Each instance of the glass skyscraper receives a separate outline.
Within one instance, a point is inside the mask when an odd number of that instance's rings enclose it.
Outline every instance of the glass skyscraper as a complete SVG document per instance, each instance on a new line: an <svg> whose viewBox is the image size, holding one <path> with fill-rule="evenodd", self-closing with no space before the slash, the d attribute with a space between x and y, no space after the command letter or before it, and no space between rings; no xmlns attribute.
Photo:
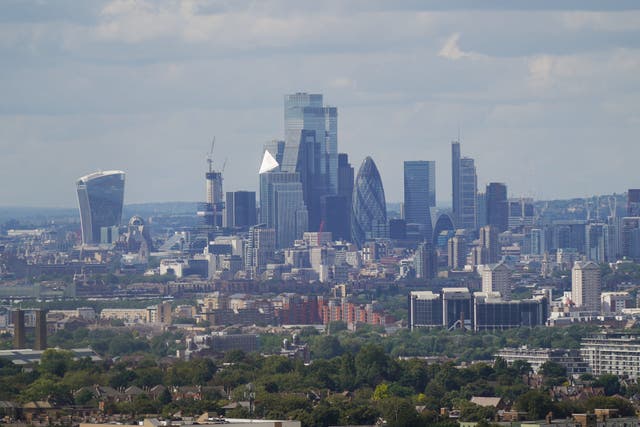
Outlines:
<svg viewBox="0 0 640 427"><path fill-rule="evenodd" d="M509 208L507 196L507 186L503 183L492 182L487 185L485 194L486 202L486 218L487 224L496 227L500 233L508 229Z"/></svg>
<svg viewBox="0 0 640 427"><path fill-rule="evenodd" d="M354 187L352 207L351 227L352 241L360 248L366 240L386 236L381 235L381 231L387 229L387 216L385 196L381 178L377 168L371 157L367 157L361 165L356 178Z"/></svg>
<svg viewBox="0 0 640 427"><path fill-rule="evenodd" d="M99 244L103 228L120 226L123 207L125 174L121 171L114 170L112 171L96 172L82 177L77 180L77 190L80 214L83 244Z"/></svg>
<svg viewBox="0 0 640 427"><path fill-rule="evenodd" d="M320 223L320 199L326 195L334 195L338 193L338 158L337 135L337 108L323 105L323 96L319 94L296 93L284 96L285 153L282 164L282 171L299 173L303 187L305 203L309 209L310 228L316 230Z"/></svg>
<svg viewBox="0 0 640 427"><path fill-rule="evenodd" d="M430 211L430 207L435 206L435 161L404 161L404 215L407 224L412 223L419 224L424 228L423 233L424 238L430 241L432 232L432 224Z"/></svg>
<svg viewBox="0 0 640 427"><path fill-rule="evenodd" d="M452 204L454 217L456 228L475 230L478 224L477 205L477 175L474 160L471 158L461 158L460 144L457 140L452 143Z"/></svg>
<svg viewBox="0 0 640 427"><path fill-rule="evenodd" d="M308 211L304 201L302 184L299 173L281 171L281 167L275 159L279 157L278 152L272 154L270 150L278 145L266 144L260 175L260 222L265 224L269 228L275 229L277 247L284 248L292 244L294 240L302 237L302 233L308 230Z"/></svg>

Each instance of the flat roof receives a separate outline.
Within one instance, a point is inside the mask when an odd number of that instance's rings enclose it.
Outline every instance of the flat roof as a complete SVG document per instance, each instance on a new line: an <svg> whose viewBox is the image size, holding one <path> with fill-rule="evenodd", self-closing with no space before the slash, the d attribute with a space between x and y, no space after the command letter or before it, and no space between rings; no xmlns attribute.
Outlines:
<svg viewBox="0 0 640 427"><path fill-rule="evenodd" d="M13 364L20 365L29 365L40 362L41 357L45 350L21 349L13 349L9 350L0 350L0 358L5 358L10 360ZM102 360L101 357L90 348L63 349L55 348L51 348L55 350L66 351L71 352L77 359L88 357L93 361L98 361Z"/></svg>
<svg viewBox="0 0 640 427"><path fill-rule="evenodd" d="M88 174L79 178L78 177L78 181L84 181L84 182L101 177L120 174L125 176L125 172L124 172L120 170L109 170L105 171L99 171Z"/></svg>

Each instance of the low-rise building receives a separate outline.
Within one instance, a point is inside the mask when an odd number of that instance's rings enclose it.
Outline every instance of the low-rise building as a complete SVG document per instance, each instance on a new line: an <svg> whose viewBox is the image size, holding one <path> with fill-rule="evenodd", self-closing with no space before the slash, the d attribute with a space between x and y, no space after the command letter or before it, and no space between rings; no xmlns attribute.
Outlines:
<svg viewBox="0 0 640 427"><path fill-rule="evenodd" d="M628 332L611 332L607 331L581 339L581 355L590 368L593 374L597 376L604 374L609 374L636 379L640 377L640 334Z"/></svg>
<svg viewBox="0 0 640 427"><path fill-rule="evenodd" d="M542 365L547 362L553 362L564 366L567 370L567 375L576 377L582 374L590 372L589 366L586 361L582 358L579 350L565 349L535 348L531 348L525 346L517 348L503 348L495 355L504 359L507 363L511 364L517 360L528 362L531 366L534 373L537 373Z"/></svg>

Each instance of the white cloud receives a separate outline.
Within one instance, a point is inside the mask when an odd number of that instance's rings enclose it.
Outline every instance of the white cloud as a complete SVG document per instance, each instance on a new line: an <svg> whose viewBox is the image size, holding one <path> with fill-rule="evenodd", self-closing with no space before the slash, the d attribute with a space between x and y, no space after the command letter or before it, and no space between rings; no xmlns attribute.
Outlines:
<svg viewBox="0 0 640 427"><path fill-rule="evenodd" d="M329 81L327 86L332 88L341 89L355 89L356 87L356 81L348 77L337 77L330 81Z"/></svg>
<svg viewBox="0 0 640 427"><path fill-rule="evenodd" d="M482 58L486 58L486 56L475 52L466 52L461 49L459 45L460 33L455 33L449 36L438 53L438 56L455 61L464 58L478 59Z"/></svg>
<svg viewBox="0 0 640 427"><path fill-rule="evenodd" d="M531 58L529 62L529 78L532 86L542 88L550 86L552 84L552 80L553 58L549 55L542 55Z"/></svg>

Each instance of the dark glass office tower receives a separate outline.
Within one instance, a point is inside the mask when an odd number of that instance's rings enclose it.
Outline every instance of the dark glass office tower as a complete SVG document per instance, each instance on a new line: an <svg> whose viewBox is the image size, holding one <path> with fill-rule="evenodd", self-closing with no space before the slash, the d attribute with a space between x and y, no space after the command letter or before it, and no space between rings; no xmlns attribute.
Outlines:
<svg viewBox="0 0 640 427"><path fill-rule="evenodd" d="M640 217L640 189L628 189L627 212L627 217Z"/></svg>
<svg viewBox="0 0 640 427"><path fill-rule="evenodd" d="M79 178L77 182L77 190L80 214L83 244L100 244L101 228L119 226L121 221L123 207L125 174L121 171L96 172Z"/></svg>
<svg viewBox="0 0 640 427"><path fill-rule="evenodd" d="M351 226L352 240L360 249L366 240L376 238L385 237L384 232L387 228L387 216L385 196L381 178L377 168L371 157L367 157L363 162L358 172L355 182L353 196Z"/></svg>
<svg viewBox="0 0 640 427"><path fill-rule="evenodd" d="M227 192L226 195L226 226L233 228L247 228L257 224L256 211L256 193L252 191L237 191L235 192Z"/></svg>
<svg viewBox="0 0 640 427"><path fill-rule="evenodd" d="M431 242L432 230L432 224L431 220L430 207L435 206L435 161L404 161L404 216L407 224L419 224L423 230L423 239Z"/></svg>
<svg viewBox="0 0 640 427"><path fill-rule="evenodd" d="M509 206L507 196L507 186L503 183L497 183L493 182L488 184L486 188L486 214L487 224L496 227L499 233L507 230L508 226Z"/></svg>

